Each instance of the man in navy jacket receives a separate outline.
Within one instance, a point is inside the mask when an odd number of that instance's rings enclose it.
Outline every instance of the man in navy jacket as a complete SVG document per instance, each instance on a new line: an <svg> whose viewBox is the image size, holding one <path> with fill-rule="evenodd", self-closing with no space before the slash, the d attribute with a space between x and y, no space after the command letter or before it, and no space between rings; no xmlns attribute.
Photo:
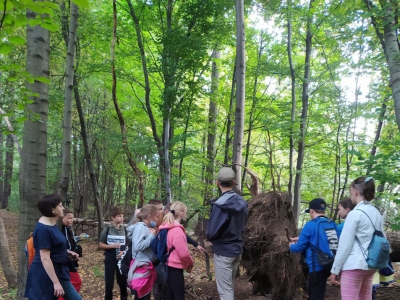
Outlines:
<svg viewBox="0 0 400 300"><path fill-rule="evenodd" d="M326 288L326 282L330 274L330 267L329 270L320 265L317 258L316 249L317 248L331 257L334 256L338 247L338 232L336 224L325 216L326 202L320 198L316 198L309 202L309 209L306 210L306 213L310 213L311 220L307 222L303 228L299 237L291 240L298 243L291 242L289 243L290 251L304 254L309 268L309 287L308 291L309 295L309 300L323 300Z"/></svg>
<svg viewBox="0 0 400 300"><path fill-rule="evenodd" d="M234 300L234 281L243 250L243 243L242 236L248 217L247 204L243 198L232 190L235 185L235 172L230 168L224 167L219 171L216 183L222 193L220 197L212 204L210 216L208 223L206 232L207 238L212 244L212 250L214 254L214 264L218 291L221 300Z"/></svg>

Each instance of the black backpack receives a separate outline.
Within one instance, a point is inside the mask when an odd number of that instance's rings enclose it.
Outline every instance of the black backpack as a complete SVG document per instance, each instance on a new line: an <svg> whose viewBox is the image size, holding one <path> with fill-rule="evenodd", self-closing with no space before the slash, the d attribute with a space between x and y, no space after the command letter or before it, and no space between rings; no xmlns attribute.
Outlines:
<svg viewBox="0 0 400 300"><path fill-rule="evenodd" d="M128 276L128 273L132 259L132 242L128 243L130 244L127 244L124 252L121 257L121 258L117 263L120 274L126 277Z"/></svg>

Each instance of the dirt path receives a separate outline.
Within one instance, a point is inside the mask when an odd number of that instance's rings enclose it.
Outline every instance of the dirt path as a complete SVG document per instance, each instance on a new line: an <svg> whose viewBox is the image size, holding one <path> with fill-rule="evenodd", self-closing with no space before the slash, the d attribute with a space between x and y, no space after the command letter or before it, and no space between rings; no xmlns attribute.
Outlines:
<svg viewBox="0 0 400 300"><path fill-rule="evenodd" d="M104 257L102 252L97 250L97 242L92 239L81 242L84 257L79 260L79 272L82 278L83 282L82 288L80 293L85 300L102 300L104 296L104 280L103 261ZM219 299L215 281L216 280L208 281L206 274L204 256L198 251L189 246L195 261L195 266L191 274L185 274L187 281L188 292L187 299L206 300L215 300ZM18 226L18 215L7 211L1 210L8 236L12 258L15 269L17 266L17 253L24 250L17 248ZM263 295L252 295L252 286L248 281L247 275L242 275L235 281L235 300L255 300L268 299ZM400 299L400 265L395 265L396 270L396 274L395 278L398 282L386 288L382 288L378 289L378 293L377 300L393 300ZM0 300L14 300L16 291L9 291L0 265ZM327 286L326 300L340 300L340 295L339 288ZM117 285L115 282L114 295L114 300L119 299L119 293L117 290ZM208 244L207 250L212 255ZM212 271L214 273L213 266Z"/></svg>

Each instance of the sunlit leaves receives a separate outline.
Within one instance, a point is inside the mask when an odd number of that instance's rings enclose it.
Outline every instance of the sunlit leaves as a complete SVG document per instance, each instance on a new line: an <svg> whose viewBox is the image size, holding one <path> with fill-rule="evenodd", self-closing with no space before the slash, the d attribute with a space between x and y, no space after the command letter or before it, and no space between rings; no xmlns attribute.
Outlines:
<svg viewBox="0 0 400 300"><path fill-rule="evenodd" d="M79 6L79 7L84 8L89 8L89 0L73 0L72 2Z"/></svg>
<svg viewBox="0 0 400 300"><path fill-rule="evenodd" d="M8 55L12 50L13 48L11 44L10 44L2 43L4 44L0 44L0 54Z"/></svg>

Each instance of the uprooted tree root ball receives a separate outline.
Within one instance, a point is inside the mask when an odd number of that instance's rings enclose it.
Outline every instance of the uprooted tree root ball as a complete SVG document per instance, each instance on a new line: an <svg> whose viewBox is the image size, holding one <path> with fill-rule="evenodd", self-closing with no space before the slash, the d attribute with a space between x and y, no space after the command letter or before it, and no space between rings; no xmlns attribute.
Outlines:
<svg viewBox="0 0 400 300"><path fill-rule="evenodd" d="M302 299L303 293L301 289L304 277L302 272L299 254L291 254L288 247L288 242L285 233L285 228L287 228L291 237L297 236L297 231L291 205L287 194L272 192L256 195L249 203L248 209L249 213L249 217L244 236L244 250L241 263L250 277L249 281L253 282L253 293L272 294L273 298L277 300L296 299Z"/></svg>

